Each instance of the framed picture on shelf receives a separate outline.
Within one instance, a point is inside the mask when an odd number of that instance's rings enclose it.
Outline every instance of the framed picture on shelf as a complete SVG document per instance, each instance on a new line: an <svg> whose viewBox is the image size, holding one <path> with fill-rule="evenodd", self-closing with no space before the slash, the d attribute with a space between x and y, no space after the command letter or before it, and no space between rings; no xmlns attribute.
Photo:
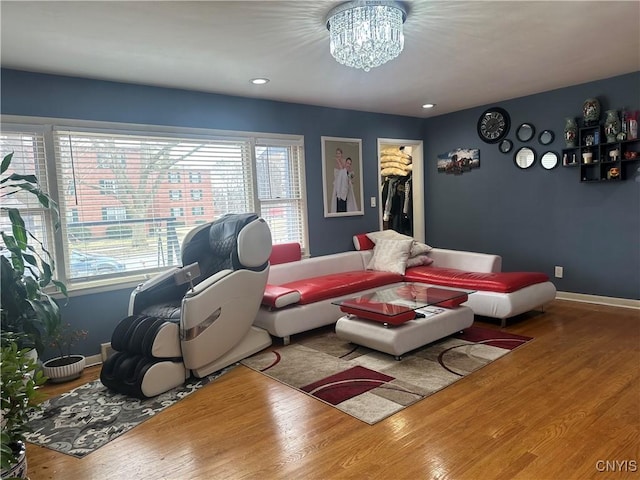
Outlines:
<svg viewBox="0 0 640 480"><path fill-rule="evenodd" d="M322 154L322 171L324 211L324 217L332 217L364 215L363 206L362 146L362 139L331 137L321 136Z"/></svg>

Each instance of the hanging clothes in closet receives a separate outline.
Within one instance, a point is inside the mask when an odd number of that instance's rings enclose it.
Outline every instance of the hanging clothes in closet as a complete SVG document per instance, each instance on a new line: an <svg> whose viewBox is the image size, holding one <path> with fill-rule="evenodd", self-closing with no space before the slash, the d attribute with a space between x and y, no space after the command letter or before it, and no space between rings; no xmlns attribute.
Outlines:
<svg viewBox="0 0 640 480"><path fill-rule="evenodd" d="M412 176L412 160L411 155L404 151L404 147L384 147L381 152L382 199L383 203L383 229L392 229L400 233L413 236L412 204L411 182Z"/></svg>

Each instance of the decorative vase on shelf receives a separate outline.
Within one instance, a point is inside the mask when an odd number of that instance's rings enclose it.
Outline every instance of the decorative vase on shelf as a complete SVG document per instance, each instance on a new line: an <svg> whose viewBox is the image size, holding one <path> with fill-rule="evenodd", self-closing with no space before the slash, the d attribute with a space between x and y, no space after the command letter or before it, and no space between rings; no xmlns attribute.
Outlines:
<svg viewBox="0 0 640 480"><path fill-rule="evenodd" d="M599 101L595 98L589 98L584 101L583 106L583 116L584 126L593 126L599 124L600 114L601 110Z"/></svg>
<svg viewBox="0 0 640 480"><path fill-rule="evenodd" d="M578 130L577 124L575 118L571 117L568 117L565 119L564 136L567 148L571 148L576 146L576 142Z"/></svg>
<svg viewBox="0 0 640 480"><path fill-rule="evenodd" d="M620 121L616 110L607 110L605 113L605 121L604 128L607 142L612 143L616 141L616 137L619 132L620 134Z"/></svg>

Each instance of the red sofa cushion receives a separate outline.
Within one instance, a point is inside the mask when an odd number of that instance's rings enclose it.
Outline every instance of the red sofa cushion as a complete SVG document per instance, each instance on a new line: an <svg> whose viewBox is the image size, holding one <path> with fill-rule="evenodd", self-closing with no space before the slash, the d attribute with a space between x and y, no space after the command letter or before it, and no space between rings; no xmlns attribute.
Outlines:
<svg viewBox="0 0 640 480"><path fill-rule="evenodd" d="M346 272L326 275L281 284L280 287L298 291L302 294L298 304L308 304L353 293L358 293L364 290L404 281L401 274L386 272L363 270Z"/></svg>
<svg viewBox="0 0 640 480"><path fill-rule="evenodd" d="M550 279L546 274L538 272L499 272L493 273L471 272L462 270L429 266L420 266L406 269L404 277L405 281L420 282L467 289L509 293L534 284L546 282Z"/></svg>
<svg viewBox="0 0 640 480"><path fill-rule="evenodd" d="M272 247L272 252L269 261L271 265L293 262L301 260L301 248L299 243L291 242L293 243L275 244Z"/></svg>

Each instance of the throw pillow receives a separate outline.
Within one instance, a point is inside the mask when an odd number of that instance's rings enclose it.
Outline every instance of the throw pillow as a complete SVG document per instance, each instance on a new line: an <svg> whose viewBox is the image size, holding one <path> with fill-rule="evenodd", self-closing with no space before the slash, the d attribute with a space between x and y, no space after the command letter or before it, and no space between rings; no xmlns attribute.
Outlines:
<svg viewBox="0 0 640 480"><path fill-rule="evenodd" d="M425 243L417 242L411 237L392 230L382 230L384 231L379 231L367 233L366 235L375 245L381 239L389 239L400 240L411 239L413 242L410 254L410 258L429 252L433 248Z"/></svg>
<svg viewBox="0 0 640 480"><path fill-rule="evenodd" d="M406 269L408 257L413 241L412 239L391 240L393 239L382 238L377 241L373 251L373 255L367 266L368 270L384 271L394 273L404 274Z"/></svg>
<svg viewBox="0 0 640 480"><path fill-rule="evenodd" d="M375 244L381 239L394 239L392 240L410 239L413 241L412 237L405 235L399 233L394 230L384 230L380 231L370 232L365 235Z"/></svg>
<svg viewBox="0 0 640 480"><path fill-rule="evenodd" d="M410 257L414 257L425 254L432 250L432 247L424 243L418 242L419 241L414 241L410 254Z"/></svg>
<svg viewBox="0 0 640 480"><path fill-rule="evenodd" d="M407 262L407 268L415 267L420 266L425 266L429 265L433 263L433 259L426 255L419 255L412 258L409 258Z"/></svg>

